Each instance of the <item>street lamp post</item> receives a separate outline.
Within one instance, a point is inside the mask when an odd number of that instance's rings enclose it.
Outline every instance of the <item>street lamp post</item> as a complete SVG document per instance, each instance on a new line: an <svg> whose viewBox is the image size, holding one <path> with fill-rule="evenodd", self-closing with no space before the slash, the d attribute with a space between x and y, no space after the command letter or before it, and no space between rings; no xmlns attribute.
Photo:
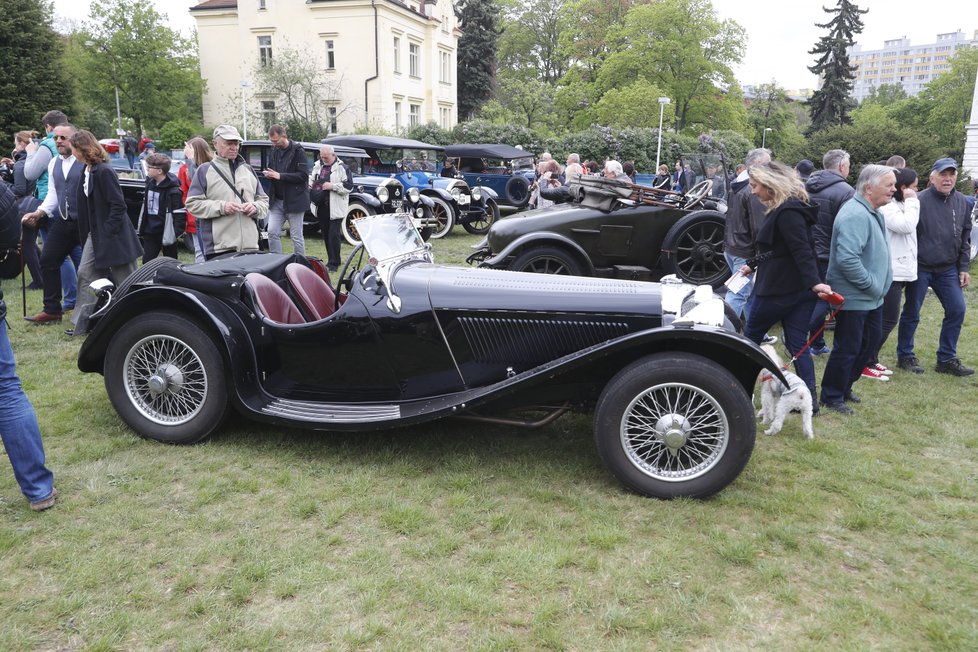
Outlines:
<svg viewBox="0 0 978 652"><path fill-rule="evenodd" d="M765 127L762 134L762 148L766 148L766 136L767 132L772 131L772 128L766 127Z"/></svg>
<svg viewBox="0 0 978 652"><path fill-rule="evenodd" d="M115 57L110 54L105 46L101 43L86 40L85 45L91 47L96 46L109 56L112 66L112 73L114 85L116 110L117 110L118 132L116 132L120 135L124 134L122 123L121 112L119 88Z"/></svg>
<svg viewBox="0 0 978 652"><path fill-rule="evenodd" d="M658 174L658 170L660 163L660 158L662 138L662 133L664 109L665 105L670 104L670 98L666 97L659 97L658 101L660 105L660 121L658 135L657 154L655 170L655 173Z"/></svg>

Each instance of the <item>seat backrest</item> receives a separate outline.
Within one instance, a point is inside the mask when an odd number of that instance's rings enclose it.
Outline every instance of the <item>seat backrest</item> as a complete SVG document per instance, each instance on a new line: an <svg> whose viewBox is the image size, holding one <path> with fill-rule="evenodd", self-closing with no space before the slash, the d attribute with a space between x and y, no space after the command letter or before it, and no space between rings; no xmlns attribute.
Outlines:
<svg viewBox="0 0 978 652"><path fill-rule="evenodd" d="M335 294L327 283L311 269L298 263L291 263L286 268L286 276L292 288L306 312L315 320L322 319L332 314L335 309Z"/></svg>
<svg viewBox="0 0 978 652"><path fill-rule="evenodd" d="M274 281L258 273L248 273L245 278L245 282L253 291L258 309L271 321L284 324L302 324L306 321L296 306L284 291Z"/></svg>

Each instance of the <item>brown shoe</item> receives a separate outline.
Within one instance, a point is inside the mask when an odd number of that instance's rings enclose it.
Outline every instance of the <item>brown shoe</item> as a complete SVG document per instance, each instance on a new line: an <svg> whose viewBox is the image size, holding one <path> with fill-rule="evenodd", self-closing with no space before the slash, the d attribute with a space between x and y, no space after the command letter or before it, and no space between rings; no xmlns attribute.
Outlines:
<svg viewBox="0 0 978 652"><path fill-rule="evenodd" d="M38 501L30 502L30 508L34 511L44 511L54 506L57 502L58 492L56 488L53 488L52 492L49 497Z"/></svg>
<svg viewBox="0 0 978 652"><path fill-rule="evenodd" d="M24 320L37 324L44 324L58 322L62 321L62 314L50 314L42 311L32 316L25 316Z"/></svg>

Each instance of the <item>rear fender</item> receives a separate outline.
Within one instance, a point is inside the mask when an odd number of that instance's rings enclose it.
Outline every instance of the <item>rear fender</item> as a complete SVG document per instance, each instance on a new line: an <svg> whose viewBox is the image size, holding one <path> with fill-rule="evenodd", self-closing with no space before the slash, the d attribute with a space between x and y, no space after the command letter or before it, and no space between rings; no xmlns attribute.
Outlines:
<svg viewBox="0 0 978 652"><path fill-rule="evenodd" d="M590 258L580 245L562 234L552 233L529 233L519 237L508 245L500 252L484 261L485 266L494 267L502 267L507 259L517 255L521 250L533 246L556 246L569 251L585 268L587 275L594 276L595 270Z"/></svg>

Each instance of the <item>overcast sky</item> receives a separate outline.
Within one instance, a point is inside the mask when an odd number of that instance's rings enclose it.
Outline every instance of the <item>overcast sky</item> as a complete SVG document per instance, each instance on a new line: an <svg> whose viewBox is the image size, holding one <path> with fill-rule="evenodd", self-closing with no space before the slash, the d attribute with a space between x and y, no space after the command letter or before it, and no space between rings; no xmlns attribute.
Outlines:
<svg viewBox="0 0 978 652"><path fill-rule="evenodd" d="M825 32L814 24L827 22L829 15L822 10L822 6L835 6L835 0L713 0L713 4L721 18L732 18L747 30L748 42L743 63L734 70L740 84L759 84L774 81L788 90L814 87L817 79L806 69L814 60L808 52ZM865 50L880 49L885 40L908 37L914 45L934 43L937 34L962 30L970 40L978 26L978 13L973 0L940 0L935 8L918 0L856 0L859 7L870 11L863 16L864 32L855 39ZM188 34L195 25L187 10L200 0L153 0L157 10L168 15L171 26ZM87 18L90 0L54 0L55 16L81 21Z"/></svg>

